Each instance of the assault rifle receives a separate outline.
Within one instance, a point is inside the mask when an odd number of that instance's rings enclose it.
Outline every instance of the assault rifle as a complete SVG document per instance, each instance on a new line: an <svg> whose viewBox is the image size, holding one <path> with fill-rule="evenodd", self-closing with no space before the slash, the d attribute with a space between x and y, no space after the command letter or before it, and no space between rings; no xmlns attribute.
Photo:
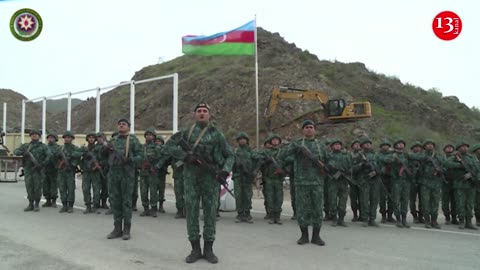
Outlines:
<svg viewBox="0 0 480 270"><path fill-rule="evenodd" d="M27 150L24 152L24 156L28 158L32 162L34 166L33 170L41 170L43 167L37 160L29 150Z"/></svg>
<svg viewBox="0 0 480 270"><path fill-rule="evenodd" d="M427 161L431 162L434 167L435 171L435 175L439 176L445 184L448 184L448 182L446 179L443 169L440 165L438 159L431 157L427 156Z"/></svg>
<svg viewBox="0 0 480 270"><path fill-rule="evenodd" d="M151 171L154 175L158 175L157 172L156 168L153 166L151 161L150 160L152 155L145 155L145 159L142 165L141 171L144 172L147 166L150 168L150 173Z"/></svg>
<svg viewBox="0 0 480 270"><path fill-rule="evenodd" d="M216 167L212 164L206 161L206 160L203 156L198 153L197 154L194 150L182 136L178 133L180 135L174 136L176 137L180 137L180 139L176 138L174 139L178 140L178 144L183 151L188 155L193 156L194 159L196 159L198 166L217 176L219 175L220 171L218 171ZM217 177L217 181L224 187L231 196L235 198L235 196L232 191L228 188L228 185L225 179Z"/></svg>
<svg viewBox="0 0 480 270"><path fill-rule="evenodd" d="M372 180L372 178L376 178L379 183L382 187L386 195L391 199L393 198L389 192L382 179L381 176L376 167L366 156L363 152L359 152L361 156L364 163L367 164L368 167L370 171L368 174L368 175Z"/></svg>
<svg viewBox="0 0 480 270"><path fill-rule="evenodd" d="M241 174L246 176L253 181L255 179L256 173L248 170L246 164L244 162L237 159L236 158L235 163L236 167L239 168Z"/></svg>
<svg viewBox="0 0 480 270"><path fill-rule="evenodd" d="M474 174L472 170L467 166L466 165L463 160L458 153L456 153L454 154L456 158L464 168L467 172L463 177L462 180L464 181L468 181L473 184L475 184L473 180Z"/></svg>
<svg viewBox="0 0 480 270"><path fill-rule="evenodd" d="M2 131L0 134L0 147L1 145L3 149L4 148L8 156L9 155L11 154L11 152L8 147L4 144L4 139L5 133Z"/></svg>
<svg viewBox="0 0 480 270"><path fill-rule="evenodd" d="M91 168L94 171L99 171L100 174L102 178L106 178L103 172L103 170L100 164L94 154L95 153L93 153L87 149L86 156L87 161L89 161L87 164L87 166Z"/></svg>
<svg viewBox="0 0 480 270"><path fill-rule="evenodd" d="M400 159L396 156L397 152L393 152L395 153L393 154L396 162L400 163L402 166L400 170L402 170L403 169L410 177L414 175L408 167L408 166L405 161Z"/></svg>
<svg viewBox="0 0 480 270"><path fill-rule="evenodd" d="M70 161L66 156L64 151L63 151L64 149L64 145L62 148L61 146L60 153L62 160L59 165L59 169L60 169L62 165L66 165L65 166L67 170L72 170L72 166L73 167L70 162Z"/></svg>

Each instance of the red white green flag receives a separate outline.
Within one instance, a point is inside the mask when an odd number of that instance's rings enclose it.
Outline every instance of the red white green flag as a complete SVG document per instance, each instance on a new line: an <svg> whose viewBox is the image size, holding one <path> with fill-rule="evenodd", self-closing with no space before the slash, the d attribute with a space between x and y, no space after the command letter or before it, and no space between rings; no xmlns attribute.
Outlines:
<svg viewBox="0 0 480 270"><path fill-rule="evenodd" d="M223 32L208 36L187 35L182 37L182 53L189 55L255 55L255 21L253 20L235 29L229 31Z"/></svg>

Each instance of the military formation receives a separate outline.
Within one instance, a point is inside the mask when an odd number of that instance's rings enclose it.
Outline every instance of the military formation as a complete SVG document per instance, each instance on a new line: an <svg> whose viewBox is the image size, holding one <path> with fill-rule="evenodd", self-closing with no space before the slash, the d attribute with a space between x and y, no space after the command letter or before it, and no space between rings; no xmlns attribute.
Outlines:
<svg viewBox="0 0 480 270"><path fill-rule="evenodd" d="M380 223L395 223L398 228L410 228L406 218L409 211L415 223L422 223L427 228L441 229L438 219L440 205L447 224L458 225L460 229L478 230L471 220L475 214L476 225L480 227L480 144L470 146L466 141L439 146L431 139L409 143L402 139L384 140L376 148L369 137L361 137L347 143L335 138L320 141L316 136L316 124L310 120L304 120L298 138L283 138L278 134L269 134L261 149L252 149L248 133L239 132L234 148L229 145L223 133L210 119L210 106L203 101L194 107L194 124L172 135L167 142L151 128L144 131L145 144L141 144L135 135L130 134L130 122L124 118L117 121L117 130L109 141L102 133L88 133L84 147L73 146L74 135L69 131L62 133L63 145L59 147L57 134L47 134L48 145L39 142L40 133L37 129L30 132L31 141L20 146L14 153L24 157L25 183L29 202L24 211L38 212L42 189L46 202L42 207L56 207L56 201L59 197L62 205L59 213L72 213L75 200L75 173L82 172L82 188L86 214L100 213L100 209L106 209L105 214L113 214L113 231L107 235L108 239L120 238L127 240L131 238L132 211L136 211L139 185L142 207L141 217L158 217L157 213L164 213L165 185L168 165L172 167L177 211L174 218L186 218L187 233L192 249L184 261L191 263L203 258L212 263L218 263L218 258L213 251L218 213L220 184L226 186L228 176L232 173L237 211L235 223L254 223L251 213L254 186L260 178L268 224L281 225L285 180L288 179L292 201L293 218L299 224L300 236L296 244L303 245L309 243L321 246L326 245L319 235L324 221L330 221L332 226L346 227L347 202L349 198L354 222L362 222L363 227L378 227L377 210L381 216ZM200 208L203 208L203 231L200 231ZM201 237L204 241L202 252Z"/></svg>

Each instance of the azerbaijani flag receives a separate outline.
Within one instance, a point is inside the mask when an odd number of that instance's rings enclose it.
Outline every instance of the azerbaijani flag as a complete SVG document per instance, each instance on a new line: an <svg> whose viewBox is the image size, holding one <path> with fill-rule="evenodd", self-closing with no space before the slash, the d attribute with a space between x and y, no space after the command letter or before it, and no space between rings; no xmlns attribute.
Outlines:
<svg viewBox="0 0 480 270"><path fill-rule="evenodd" d="M256 26L254 20L253 20L235 29L226 32L222 32L208 36L187 35L182 37L182 53L189 55L255 55L255 30Z"/></svg>

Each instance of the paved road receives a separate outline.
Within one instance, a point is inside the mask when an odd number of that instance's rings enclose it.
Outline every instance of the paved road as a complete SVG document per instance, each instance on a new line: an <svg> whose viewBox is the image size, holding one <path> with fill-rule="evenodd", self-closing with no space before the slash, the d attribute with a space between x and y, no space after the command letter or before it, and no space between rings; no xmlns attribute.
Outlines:
<svg viewBox="0 0 480 270"><path fill-rule="evenodd" d="M156 218L139 216L138 212L134 214L131 241L108 240L104 237L112 228L112 216L90 214L85 216L79 208L72 214L59 214L58 209L44 208L38 213L25 213L21 210L26 206L24 183L0 183L0 269L25 270L29 269L70 270L99 269L273 269L423 269L480 269L480 232L460 231L456 227L443 225L444 230L429 230L419 227L408 229L399 229L391 225L383 225L379 228L363 228L358 224L349 223L349 228L341 228L324 225L322 229L323 238L328 243L324 248L312 245L297 246L295 242L299 235L298 226L286 216L284 225L269 225L264 221L260 199L255 201L254 224L234 224L234 213L223 213L217 225L217 239L214 248L221 261L216 265L211 265L202 260L191 266L182 261L191 249L186 238L185 220L174 220L174 208L172 192L168 190L166 207L167 213ZM77 187L77 206L82 207L82 194ZM287 203L285 214L291 213Z"/></svg>

